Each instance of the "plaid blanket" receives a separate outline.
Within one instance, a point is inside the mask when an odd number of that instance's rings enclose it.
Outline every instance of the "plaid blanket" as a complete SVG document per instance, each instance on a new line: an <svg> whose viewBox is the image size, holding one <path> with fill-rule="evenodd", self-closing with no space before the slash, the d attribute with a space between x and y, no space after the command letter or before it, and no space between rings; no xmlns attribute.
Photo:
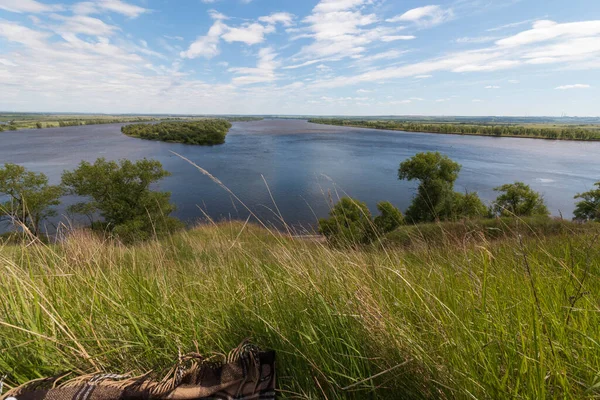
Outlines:
<svg viewBox="0 0 600 400"><path fill-rule="evenodd" d="M10 391L0 398L6 400L142 400L148 399L197 400L203 399L226 400L264 400L275 399L275 351L261 351L258 347L244 342L220 362L206 359L197 353L193 353L180 357L176 366L160 381L150 379L148 374L137 377L131 377L113 374L96 374L79 377L59 384L59 380L65 375L32 381Z"/></svg>

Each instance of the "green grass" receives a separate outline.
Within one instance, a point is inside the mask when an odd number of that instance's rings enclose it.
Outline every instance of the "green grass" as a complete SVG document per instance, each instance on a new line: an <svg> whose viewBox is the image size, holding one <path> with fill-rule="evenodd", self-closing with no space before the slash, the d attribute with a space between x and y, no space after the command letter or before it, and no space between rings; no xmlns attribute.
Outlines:
<svg viewBox="0 0 600 400"><path fill-rule="evenodd" d="M384 241L381 247L342 251L311 240L296 240L239 222L196 228L161 242L156 241L129 247L102 241L84 231L71 234L61 245L5 245L0 248L0 370L8 373L9 386L67 370L86 372L98 370L118 372L160 370L172 365L178 351L225 352L249 336L259 345L277 350L279 385L283 398L331 399L364 398L494 399L593 398L600 397L600 259L596 228L574 231L566 228L551 235L518 235L521 226L515 226L512 234L490 242L484 237L475 242L438 240L437 244L415 242L407 248Z"/></svg>

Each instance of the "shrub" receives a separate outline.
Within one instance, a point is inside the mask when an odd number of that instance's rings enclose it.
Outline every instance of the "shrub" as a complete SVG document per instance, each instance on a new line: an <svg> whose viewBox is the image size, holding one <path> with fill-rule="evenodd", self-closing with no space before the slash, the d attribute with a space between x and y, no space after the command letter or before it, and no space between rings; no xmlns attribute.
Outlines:
<svg viewBox="0 0 600 400"><path fill-rule="evenodd" d="M319 219L319 232L325 236L331 244L344 246L369 243L372 239L374 235L374 231L370 211L365 203L344 196L331 210L328 219Z"/></svg>
<svg viewBox="0 0 600 400"><path fill-rule="evenodd" d="M390 203L386 201L377 204L377 207L380 213L381 214L374 219L374 224L378 232L384 234L393 231L405 223L404 218L400 210L399 210Z"/></svg>

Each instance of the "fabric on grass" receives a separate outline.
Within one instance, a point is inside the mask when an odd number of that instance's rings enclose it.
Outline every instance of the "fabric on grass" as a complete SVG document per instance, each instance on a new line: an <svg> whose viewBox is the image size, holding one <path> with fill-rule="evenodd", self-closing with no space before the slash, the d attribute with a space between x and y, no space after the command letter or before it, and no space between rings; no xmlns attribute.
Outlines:
<svg viewBox="0 0 600 400"><path fill-rule="evenodd" d="M264 400L275 399L276 392L275 367L275 351L261 351L258 347L244 342L220 362L205 358L196 353L180 357L176 366L160 381L150 379L148 374L132 378L124 375L108 374L97 374L78 377L59 384L64 375L32 381L10 391L0 398L6 400L12 397L18 400L148 400L154 399L187 400Z"/></svg>

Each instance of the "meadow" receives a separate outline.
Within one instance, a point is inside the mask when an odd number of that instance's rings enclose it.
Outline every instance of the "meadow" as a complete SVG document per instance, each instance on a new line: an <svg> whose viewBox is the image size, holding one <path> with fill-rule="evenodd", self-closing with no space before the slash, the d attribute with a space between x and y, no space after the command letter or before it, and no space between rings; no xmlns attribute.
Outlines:
<svg viewBox="0 0 600 400"><path fill-rule="evenodd" d="M281 398L324 399L397 399L597 398L600 394L600 300L599 225L554 221L551 229L523 219L509 224L498 218L496 225L435 224L403 227L393 236L379 238L373 245L339 249L317 240L302 239L243 222L208 224L162 239L126 246L85 231L66 232L58 244L44 245L34 240L19 244L4 243L0 248L0 371L6 371L8 388L32 379L68 371L83 373L99 371L142 373L152 369L157 376L174 362L179 351L226 352L248 337L261 346L278 351L278 382ZM504 234L487 234L499 230Z"/></svg>

